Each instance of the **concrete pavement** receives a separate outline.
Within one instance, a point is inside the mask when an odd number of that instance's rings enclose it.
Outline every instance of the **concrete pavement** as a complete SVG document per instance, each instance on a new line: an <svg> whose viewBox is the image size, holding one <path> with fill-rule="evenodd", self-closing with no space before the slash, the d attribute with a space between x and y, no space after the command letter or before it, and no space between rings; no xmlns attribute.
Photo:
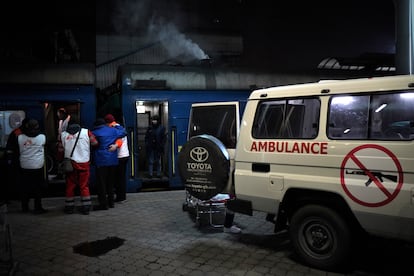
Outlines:
<svg viewBox="0 0 414 276"><path fill-rule="evenodd" d="M414 270L408 260L412 258L413 248L404 244L392 245L374 243L372 250L362 259L358 257L350 270L342 273L327 272L308 267L296 261L286 235L273 235L273 224L265 221L265 214L255 213L252 217L236 213L235 223L243 229L242 235L223 233L221 228L215 229L207 226L197 227L190 212L184 212L181 207L185 200L185 190L127 194L127 202L116 204L115 208L104 211L93 211L87 216L78 212L70 215L63 213L64 198L47 198L43 200L44 206L50 212L40 215L20 212L20 203L14 200L7 208L6 220L11 229L13 260L18 264L15 275L195 275L384 275L390 273L394 275L414 275Z"/></svg>

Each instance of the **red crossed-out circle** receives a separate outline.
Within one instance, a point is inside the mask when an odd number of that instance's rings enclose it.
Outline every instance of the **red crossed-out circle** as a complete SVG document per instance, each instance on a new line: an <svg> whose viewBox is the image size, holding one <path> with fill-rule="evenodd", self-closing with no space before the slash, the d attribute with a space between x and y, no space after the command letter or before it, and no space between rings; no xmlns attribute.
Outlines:
<svg viewBox="0 0 414 276"><path fill-rule="evenodd" d="M357 147L350 151L344 159L341 165L340 179L342 187L347 195L354 201L361 205L369 207L379 207L387 204L396 198L396 197L400 191L403 184L403 174L401 165L399 161L395 155L388 149L382 146L374 144L365 144ZM355 155L359 151L365 149L376 149L383 152L391 158L395 165L398 172L398 182L394 191L391 192L369 171ZM358 166L360 170L364 171L371 181L383 192L386 197L386 199L382 201L373 203L364 201L356 197L348 188L345 182L345 170L346 164L350 159Z"/></svg>

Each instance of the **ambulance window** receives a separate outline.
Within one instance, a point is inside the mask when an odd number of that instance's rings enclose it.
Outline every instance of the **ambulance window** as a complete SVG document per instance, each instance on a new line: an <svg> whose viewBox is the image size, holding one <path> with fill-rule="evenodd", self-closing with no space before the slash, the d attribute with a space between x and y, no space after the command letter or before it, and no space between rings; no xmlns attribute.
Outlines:
<svg viewBox="0 0 414 276"><path fill-rule="evenodd" d="M370 131L370 139L393 140L412 140L414 137L414 93L395 93L391 94L381 94L372 96Z"/></svg>
<svg viewBox="0 0 414 276"><path fill-rule="evenodd" d="M351 96L348 95L344 96L336 96L331 98L328 127L328 137L335 139L367 139L368 131L368 125L369 105L370 97L369 95L357 96Z"/></svg>
<svg viewBox="0 0 414 276"><path fill-rule="evenodd" d="M388 93L345 96L339 96L331 98L328 127L328 137L334 139L353 139L376 140L412 140L414 137L414 93L409 93L396 92Z"/></svg>
<svg viewBox="0 0 414 276"><path fill-rule="evenodd" d="M236 112L236 105L217 105L215 106L204 106L192 107L191 114L190 126L189 131L189 138L198 135L204 134L208 134L213 136L217 138L228 148L235 148L236 144L237 131Z"/></svg>
<svg viewBox="0 0 414 276"><path fill-rule="evenodd" d="M269 138L300 138L304 139L315 138L318 132L318 127L320 104L320 100L307 98L305 99L295 99L272 101L264 101L259 104L255 117L252 132L252 136L255 138L260 138L264 139Z"/></svg>

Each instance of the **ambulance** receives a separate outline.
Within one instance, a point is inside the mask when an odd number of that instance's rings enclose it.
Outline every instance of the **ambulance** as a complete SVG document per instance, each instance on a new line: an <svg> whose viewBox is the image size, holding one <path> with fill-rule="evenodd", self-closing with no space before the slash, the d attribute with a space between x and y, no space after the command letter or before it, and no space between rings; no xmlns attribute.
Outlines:
<svg viewBox="0 0 414 276"><path fill-rule="evenodd" d="M414 242L414 76L409 75L331 81L266 88L253 91L247 101L239 127L235 130L237 141L233 148L227 148L222 136L216 136L213 131L192 136L189 128L189 139L183 147L179 157L180 175L188 192L203 199L209 198L231 186L236 199L227 202L227 207L237 212L250 215L255 211L268 213L266 219L275 224L275 232L288 231L295 254L305 263L318 269L335 270L347 264L356 245L364 235L370 235ZM190 117L189 127L195 129L202 129L203 122L199 120L195 126ZM221 121L210 122L207 115L205 123L221 125ZM214 109L214 103L205 103ZM197 113L198 104L191 113ZM238 118L235 113L233 121Z"/></svg>

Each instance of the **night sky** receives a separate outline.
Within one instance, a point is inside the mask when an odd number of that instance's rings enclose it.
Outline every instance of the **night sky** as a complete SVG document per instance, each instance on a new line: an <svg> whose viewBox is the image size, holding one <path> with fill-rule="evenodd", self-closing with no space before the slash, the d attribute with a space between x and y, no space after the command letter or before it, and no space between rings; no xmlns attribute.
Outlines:
<svg viewBox="0 0 414 276"><path fill-rule="evenodd" d="M243 62L248 65L257 66L271 66L289 70L315 68L322 59L328 57L356 57L366 53L395 53L395 17L393 0L304 1L238 0L178 0L174 1L162 0L103 0L91 1L26 1L26 3L11 1L1 9L1 30L5 37L0 48L1 59L10 62L22 62L18 54L10 54L11 50L36 56L38 61L53 60L53 38L60 35L66 29L72 30L78 42L81 52L81 62L95 62L95 34L147 35L149 22L157 21L174 24L181 33L222 34L240 35L243 39Z"/></svg>

